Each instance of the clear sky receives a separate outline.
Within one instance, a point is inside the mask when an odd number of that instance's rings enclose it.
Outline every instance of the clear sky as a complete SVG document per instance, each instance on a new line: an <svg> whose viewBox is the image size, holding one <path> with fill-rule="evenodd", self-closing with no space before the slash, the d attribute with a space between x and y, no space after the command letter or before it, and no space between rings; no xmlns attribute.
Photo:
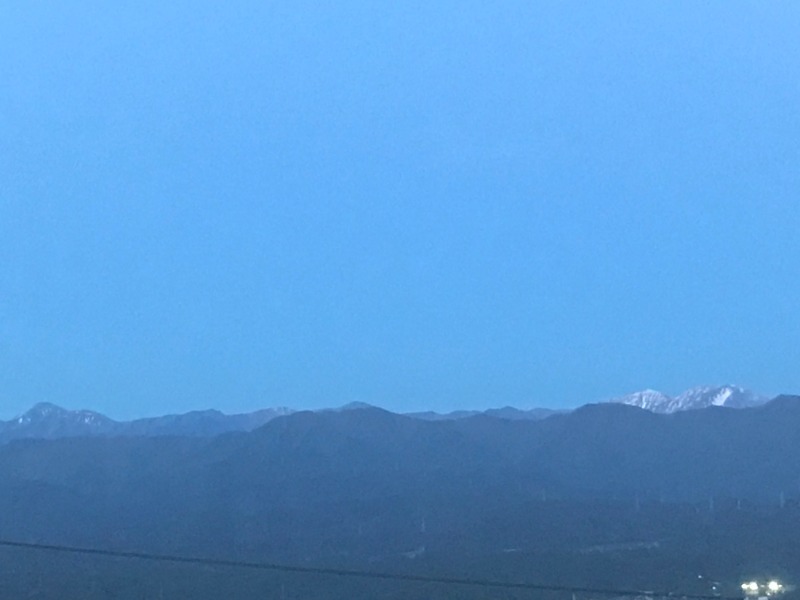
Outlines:
<svg viewBox="0 0 800 600"><path fill-rule="evenodd" d="M9 417L40 401L97 409L119 418L215 407L230 413L275 405L311 408L362 400L396 410L518 406L571 406L649 387L673 394L695 384L738 383L765 393L800 392L800 4L793 2L608 2L456 1L419 2L135 0L46 0L0 3L0 416Z"/></svg>

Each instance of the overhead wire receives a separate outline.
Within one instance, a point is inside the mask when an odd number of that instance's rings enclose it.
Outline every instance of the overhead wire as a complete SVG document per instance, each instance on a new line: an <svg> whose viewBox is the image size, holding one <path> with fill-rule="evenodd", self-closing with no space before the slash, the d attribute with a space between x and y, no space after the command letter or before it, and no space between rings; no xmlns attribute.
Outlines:
<svg viewBox="0 0 800 600"><path fill-rule="evenodd" d="M675 592L661 592L638 590L543 584L485 579L421 575L324 567L303 566L268 562L254 562L239 560L152 553L29 542L0 539L0 547L126 559L242 569L260 570L299 574L346 577L471 587L598 595L616 597L672 598L690 600L742 600L737 596L725 596L706 594L691 594Z"/></svg>

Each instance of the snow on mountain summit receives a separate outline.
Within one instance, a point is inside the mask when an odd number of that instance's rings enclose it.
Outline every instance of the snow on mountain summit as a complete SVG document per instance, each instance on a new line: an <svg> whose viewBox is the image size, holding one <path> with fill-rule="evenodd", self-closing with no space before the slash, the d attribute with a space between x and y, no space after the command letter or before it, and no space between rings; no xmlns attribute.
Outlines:
<svg viewBox="0 0 800 600"><path fill-rule="evenodd" d="M767 398L739 386L726 385L718 387L699 386L688 390L676 397L676 401L681 405L683 410L695 408L702 408L708 406L723 406L735 408L744 408L765 403Z"/></svg>
<svg viewBox="0 0 800 600"><path fill-rule="evenodd" d="M672 400L670 397L658 391L650 389L642 390L611 401L635 406L655 412L662 412L661 408L670 404Z"/></svg>
<svg viewBox="0 0 800 600"><path fill-rule="evenodd" d="M39 402L10 423L17 426L41 426L46 424L51 427L73 427L78 426L101 427L113 421L100 413L88 410L69 410L48 402Z"/></svg>
<svg viewBox="0 0 800 600"><path fill-rule="evenodd" d="M654 390L646 390L629 394L610 401L639 407L653 412L667 414L687 410L692 410L716 406L720 406L736 408L744 408L761 404L767 401L768 399L742 387L729 385L715 387L711 386L700 386L689 389L674 397L669 396Z"/></svg>

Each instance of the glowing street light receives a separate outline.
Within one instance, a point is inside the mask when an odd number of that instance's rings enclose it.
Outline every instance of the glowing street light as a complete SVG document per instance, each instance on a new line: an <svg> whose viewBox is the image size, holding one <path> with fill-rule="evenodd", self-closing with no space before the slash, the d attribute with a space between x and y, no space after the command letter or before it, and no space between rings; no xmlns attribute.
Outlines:
<svg viewBox="0 0 800 600"><path fill-rule="evenodd" d="M774 580L768 582L767 586L767 590L771 593L776 593L781 591L783 587L780 583Z"/></svg>
<svg viewBox="0 0 800 600"><path fill-rule="evenodd" d="M771 580L766 583L760 583L757 581L751 581L742 583L741 588L744 594L748 597L753 597L764 598L770 596L779 594L784 591L784 586L778 580Z"/></svg>

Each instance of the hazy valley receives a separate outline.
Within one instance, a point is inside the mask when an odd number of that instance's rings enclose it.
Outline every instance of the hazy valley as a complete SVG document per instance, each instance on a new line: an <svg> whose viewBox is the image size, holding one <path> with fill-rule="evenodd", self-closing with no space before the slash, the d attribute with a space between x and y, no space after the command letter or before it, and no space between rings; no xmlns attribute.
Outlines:
<svg viewBox="0 0 800 600"><path fill-rule="evenodd" d="M95 413L62 411L45 405L35 409L26 425L49 423L48 439L17 439L0 446L0 528L3 538L20 541L306 565L320 565L388 571L480 576L495 579L630 589L662 589L706 594L709 581L718 581L726 594L735 594L740 579L767 571L785 576L800 570L800 397L786 396L748 408L712 407L661 414L617 402L590 405L544 418L506 418L488 413L436 419L394 414L374 407L355 406L337 410L272 415L259 427L240 415L212 433L206 424L181 435L162 435L164 428L87 436L52 423L60 419L108 423ZM44 557L29 551L10 559L23 572L44 582L92 571L97 582L96 558L58 559L56 571L41 571ZM324 581L308 589L295 579L259 574L273 584L289 581L290 597L347 597L364 593L364 582L338 582L336 595ZM221 571L198 597L210 597L251 581L255 575ZM381 586L383 597L414 597L416 587ZM73 597L103 597L98 589L75 584ZM171 566L163 576L172 588L188 574L175 577ZM219 421L220 413L196 413L189 419L194 424L206 417ZM117 597L139 597L136 586Z"/></svg>

